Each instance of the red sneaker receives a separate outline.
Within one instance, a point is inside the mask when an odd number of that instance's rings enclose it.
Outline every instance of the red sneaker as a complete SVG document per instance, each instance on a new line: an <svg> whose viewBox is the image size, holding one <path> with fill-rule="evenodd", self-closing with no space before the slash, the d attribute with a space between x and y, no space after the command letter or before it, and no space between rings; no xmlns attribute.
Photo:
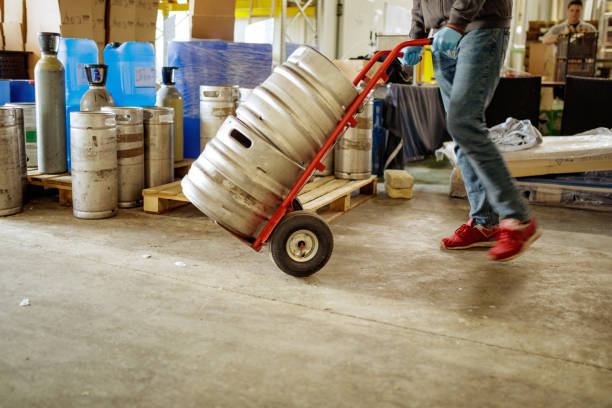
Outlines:
<svg viewBox="0 0 612 408"><path fill-rule="evenodd" d="M448 249L466 249L474 247L491 247L494 245L497 238L497 226L492 229L488 229L478 224L474 226L474 219L470 219L468 223L459 227L452 236L441 239L441 247Z"/></svg>
<svg viewBox="0 0 612 408"><path fill-rule="evenodd" d="M500 261L508 261L517 257L523 252L536 240L540 237L542 233L537 227L535 219L531 219L528 223L522 225L518 219L504 219L499 228L498 243L489 251L489 255L493 260Z"/></svg>

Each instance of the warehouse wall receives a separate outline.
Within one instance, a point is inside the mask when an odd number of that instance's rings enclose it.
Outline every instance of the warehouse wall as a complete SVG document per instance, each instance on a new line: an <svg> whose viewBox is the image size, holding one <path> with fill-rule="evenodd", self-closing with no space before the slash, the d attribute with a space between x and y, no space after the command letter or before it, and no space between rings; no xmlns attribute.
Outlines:
<svg viewBox="0 0 612 408"><path fill-rule="evenodd" d="M370 37L371 33L396 34L407 34L410 30L410 12L412 8L412 0L343 0L343 15L340 19L338 52L339 58L347 58L365 55L374 49L375 36Z"/></svg>

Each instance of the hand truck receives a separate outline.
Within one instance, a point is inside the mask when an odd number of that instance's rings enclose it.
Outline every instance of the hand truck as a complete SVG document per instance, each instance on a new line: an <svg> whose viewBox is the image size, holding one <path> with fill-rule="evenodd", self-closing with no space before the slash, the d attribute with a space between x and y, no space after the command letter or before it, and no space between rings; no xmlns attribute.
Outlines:
<svg viewBox="0 0 612 408"><path fill-rule="evenodd" d="M325 221L314 213L303 211L300 204L296 198L299 192L309 179L315 170L324 171L325 167L321 162L326 153L333 147L336 141L350 127L355 127L357 122L355 117L367 100L371 90L388 81L387 70L395 58L402 56L401 50L405 47L431 45L431 39L423 39L403 42L390 51L379 51L369 61L353 81L356 87L362 80L367 84L347 110L336 127L276 210L255 239L246 239L228 230L232 234L258 252L268 244L272 259L283 272L296 277L307 277L318 271L327 263L333 250L333 236L329 227ZM384 56L384 60L371 79L367 76L368 71Z"/></svg>

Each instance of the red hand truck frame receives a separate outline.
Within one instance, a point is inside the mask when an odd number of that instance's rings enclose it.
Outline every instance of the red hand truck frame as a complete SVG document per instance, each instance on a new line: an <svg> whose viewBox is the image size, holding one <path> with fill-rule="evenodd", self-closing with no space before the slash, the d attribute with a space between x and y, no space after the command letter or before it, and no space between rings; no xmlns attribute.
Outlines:
<svg viewBox="0 0 612 408"><path fill-rule="evenodd" d="M286 196L275 212L254 240L246 240L230 231L235 236L259 253L285 215L294 211L293 204L299 192L309 179L315 170L324 171L325 167L320 161L335 143L338 137L350 127L355 127L357 123L355 116L368 96L371 90L380 85L386 83L388 79L387 70L395 58L402 56L401 50L406 47L413 46L423 46L432 44L430 39L422 39L403 42L390 51L379 51L373 56L353 81L356 87L362 80L366 83L365 87L347 110L341 120L322 147L318 152ZM318 270L294 271L281 266L273 254L273 258L279 267L289 274L302 277L310 275ZM367 74L374 65L382 56L386 58L370 79Z"/></svg>

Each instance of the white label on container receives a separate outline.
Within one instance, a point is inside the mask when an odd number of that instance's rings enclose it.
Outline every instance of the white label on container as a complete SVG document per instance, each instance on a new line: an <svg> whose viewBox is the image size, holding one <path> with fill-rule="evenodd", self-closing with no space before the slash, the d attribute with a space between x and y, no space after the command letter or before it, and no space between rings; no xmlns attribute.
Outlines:
<svg viewBox="0 0 612 408"><path fill-rule="evenodd" d="M136 67L138 68L134 68L135 82L135 87L155 87L155 68L140 68Z"/></svg>
<svg viewBox="0 0 612 408"><path fill-rule="evenodd" d="M85 64L77 64L77 85L88 85L88 82L85 70Z"/></svg>

